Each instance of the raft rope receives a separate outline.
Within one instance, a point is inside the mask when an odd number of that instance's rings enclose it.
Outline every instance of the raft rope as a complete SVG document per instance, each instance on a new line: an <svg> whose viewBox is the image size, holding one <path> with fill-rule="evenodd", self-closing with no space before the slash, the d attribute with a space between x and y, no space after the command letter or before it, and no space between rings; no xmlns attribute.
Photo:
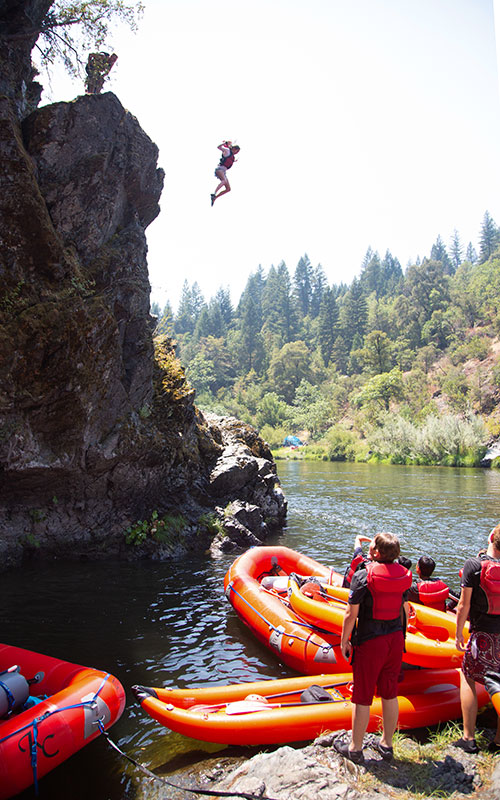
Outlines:
<svg viewBox="0 0 500 800"><path fill-rule="evenodd" d="M88 707L92 708L95 704L98 696L102 690L106 682L111 676L108 672L104 677L99 687L91 700L85 701L67 706L47 711L39 717L35 717L29 724L17 729L10 734L0 739L0 745L5 741L19 734L32 728L33 732L30 751L31 755L31 764L33 775L33 781L35 793L37 797L39 792L38 779L37 750L38 740L38 728L41 722L52 716L61 712L84 707ZM102 723L102 719L98 721L99 729L101 730Z"/></svg>
<svg viewBox="0 0 500 800"><path fill-rule="evenodd" d="M149 777L173 788L199 795L207 795L215 797L241 797L247 800L276 800L261 794L257 795L244 792L228 792L184 787L174 783L161 776L157 775L148 768L123 751L111 738L109 734L101 723L98 724L102 735L106 738L108 744L127 760Z"/></svg>
<svg viewBox="0 0 500 800"><path fill-rule="evenodd" d="M283 633L280 629L264 617L242 594L237 591L230 582L227 587L242 600L261 620L265 622L268 627L278 633ZM330 631L325 630L319 627L305 622L301 620L296 622L303 627L312 631L310 632L318 632L323 634L327 634L331 636L337 636ZM309 643L310 636L305 638L293 633L287 634L286 634L288 638L293 638L306 643Z"/></svg>

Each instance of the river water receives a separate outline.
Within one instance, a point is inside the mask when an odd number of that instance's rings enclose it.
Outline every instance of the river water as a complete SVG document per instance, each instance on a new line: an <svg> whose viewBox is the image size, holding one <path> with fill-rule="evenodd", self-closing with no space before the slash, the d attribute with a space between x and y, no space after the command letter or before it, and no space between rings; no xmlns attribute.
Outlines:
<svg viewBox="0 0 500 800"><path fill-rule="evenodd" d="M112 672L124 684L128 704L121 719L109 732L122 749L151 768L166 771L198 761L221 747L198 743L164 729L141 711L130 691L132 684L192 686L291 676L292 672L255 640L226 601L223 591L223 578L236 554L226 555L214 560L200 552L183 564L161 563L48 563L32 565L1 575L2 597L0 615L1 641ZM486 545L489 530L500 521L500 471L465 469L365 465L291 460L278 462L278 471L289 505L288 527L270 543L281 543L342 571L350 559L355 535L389 531L400 536L402 552L415 562L422 553L432 554L437 564L436 573L458 589L458 571L467 557ZM144 778L99 738L41 781L41 800L133 800L140 797ZM24 800L34 796L31 790L20 796Z"/></svg>

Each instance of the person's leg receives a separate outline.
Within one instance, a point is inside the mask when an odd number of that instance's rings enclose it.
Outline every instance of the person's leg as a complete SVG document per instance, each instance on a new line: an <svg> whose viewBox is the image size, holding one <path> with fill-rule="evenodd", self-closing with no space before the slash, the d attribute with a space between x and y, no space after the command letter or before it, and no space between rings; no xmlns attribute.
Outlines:
<svg viewBox="0 0 500 800"><path fill-rule="evenodd" d="M214 193L215 199L231 191L231 187L226 177L223 182L222 180L221 182L216 189ZM224 186L224 190L219 192L219 189L223 188Z"/></svg>
<svg viewBox="0 0 500 800"><path fill-rule="evenodd" d="M478 707L476 688L474 680L464 675L461 670L460 677L460 694L463 722L463 740L473 740L475 737L475 731ZM500 723L499 721L498 733L500 733Z"/></svg>
<svg viewBox="0 0 500 800"><path fill-rule="evenodd" d="M369 720L370 706L368 705L354 704L352 711L352 735L351 742L349 746L349 751L361 751L363 748L363 741Z"/></svg>
<svg viewBox="0 0 500 800"><path fill-rule="evenodd" d="M382 704L383 728L380 744L384 747L391 748L393 736L396 731L399 713L398 692L398 682L401 670L404 645L403 633L399 631L382 638L386 647L385 662L377 679L377 692L381 698Z"/></svg>
<svg viewBox="0 0 500 800"><path fill-rule="evenodd" d="M383 730L380 742L384 747L392 748L392 740L397 727L399 712L399 707L398 698L395 697L390 699L382 699Z"/></svg>

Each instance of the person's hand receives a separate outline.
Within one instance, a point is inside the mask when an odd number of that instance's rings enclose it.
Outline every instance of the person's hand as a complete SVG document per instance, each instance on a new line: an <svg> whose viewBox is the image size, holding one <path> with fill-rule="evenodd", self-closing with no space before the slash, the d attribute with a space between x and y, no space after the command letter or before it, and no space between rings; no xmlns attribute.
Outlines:
<svg viewBox="0 0 500 800"><path fill-rule="evenodd" d="M463 634L462 632L460 633L457 632L455 640L455 645L458 651L464 652L466 648L465 645Z"/></svg>
<svg viewBox="0 0 500 800"><path fill-rule="evenodd" d="M345 642L347 643L341 645L341 650L343 657L344 655L345 660L349 661L352 654L352 645L350 641Z"/></svg>

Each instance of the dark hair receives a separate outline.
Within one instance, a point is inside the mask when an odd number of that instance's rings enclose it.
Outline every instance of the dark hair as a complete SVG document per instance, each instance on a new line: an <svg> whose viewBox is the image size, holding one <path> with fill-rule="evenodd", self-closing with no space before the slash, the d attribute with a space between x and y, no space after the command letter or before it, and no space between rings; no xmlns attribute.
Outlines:
<svg viewBox="0 0 500 800"><path fill-rule="evenodd" d="M380 558L378 560L385 563L392 563L400 554L400 546L398 538L393 534L385 532L377 533L372 542L373 547L378 550Z"/></svg>
<svg viewBox="0 0 500 800"><path fill-rule="evenodd" d="M435 568L435 561L431 557L427 556L421 556L418 561L417 565L420 571L421 577L429 578L432 574Z"/></svg>
<svg viewBox="0 0 500 800"><path fill-rule="evenodd" d="M397 560L400 565L401 565L408 570L410 570L412 565L412 563L410 559L404 556L399 556Z"/></svg>

